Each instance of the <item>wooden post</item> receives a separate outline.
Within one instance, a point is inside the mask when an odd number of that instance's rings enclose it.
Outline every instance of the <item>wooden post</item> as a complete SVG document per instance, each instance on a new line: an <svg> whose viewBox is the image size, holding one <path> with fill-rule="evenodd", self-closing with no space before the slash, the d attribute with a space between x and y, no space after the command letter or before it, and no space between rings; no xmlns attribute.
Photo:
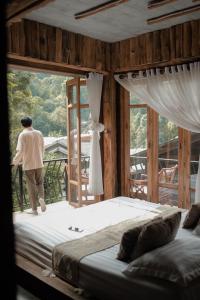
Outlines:
<svg viewBox="0 0 200 300"><path fill-rule="evenodd" d="M178 206L184 208L189 208L190 206L190 164L191 144L191 133L185 129L179 128L179 147L178 158L179 162L178 169Z"/></svg>
<svg viewBox="0 0 200 300"><path fill-rule="evenodd" d="M68 199L68 174L67 169L68 163L68 159L66 159L65 162L64 174L65 178L65 188L66 202Z"/></svg>
<svg viewBox="0 0 200 300"><path fill-rule="evenodd" d="M147 187L147 200L157 203L159 199L158 186L158 115L153 109L149 108L148 107L147 118L147 176L148 180Z"/></svg>
<svg viewBox="0 0 200 300"><path fill-rule="evenodd" d="M121 196L122 195L128 196L130 193L130 185L129 181L130 173L130 111L129 107L130 97L130 93L120 86L120 93L119 91L120 99L120 104L118 108L119 112L118 111L119 116L117 124L118 124L118 142L117 140L118 147L117 149L120 155L118 162L120 165L120 175L122 176L118 176L118 179L121 184L119 192Z"/></svg>
<svg viewBox="0 0 200 300"><path fill-rule="evenodd" d="M116 101L115 94L116 82L113 77L113 74L109 74L111 75L105 77L104 80L102 96L102 112L103 122L105 129L103 136L103 142L102 169L104 173L103 175L104 185L104 199L112 198L116 196L117 182L117 177L116 154L116 115L115 117L116 109Z"/></svg>

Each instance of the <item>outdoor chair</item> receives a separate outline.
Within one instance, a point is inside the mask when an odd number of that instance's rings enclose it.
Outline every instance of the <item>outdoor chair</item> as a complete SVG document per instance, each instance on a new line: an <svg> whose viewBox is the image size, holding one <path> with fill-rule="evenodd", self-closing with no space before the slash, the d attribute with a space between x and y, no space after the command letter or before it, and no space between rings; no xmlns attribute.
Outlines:
<svg viewBox="0 0 200 300"><path fill-rule="evenodd" d="M131 189L133 189L133 191L131 191L131 194L135 196L134 197L141 199L146 199L147 197L147 185L148 181L147 174L141 174L141 178L139 179L131 179ZM158 182L162 184L168 183L173 184L175 179L176 172L178 168L178 166L177 164L171 167L162 168L159 172L158 175Z"/></svg>

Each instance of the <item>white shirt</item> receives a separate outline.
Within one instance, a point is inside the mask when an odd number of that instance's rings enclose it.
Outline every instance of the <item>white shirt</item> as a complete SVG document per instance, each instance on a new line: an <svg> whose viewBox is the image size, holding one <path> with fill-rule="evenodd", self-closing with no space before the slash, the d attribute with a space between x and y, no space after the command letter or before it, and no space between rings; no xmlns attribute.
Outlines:
<svg viewBox="0 0 200 300"><path fill-rule="evenodd" d="M16 165L20 164L22 161L22 166L23 170L29 170L41 168L45 165L43 165L44 145L44 140L43 136L41 132L32 128L33 127L28 127L23 130L20 134L18 138L17 149L16 147L17 152L13 160L13 164Z"/></svg>

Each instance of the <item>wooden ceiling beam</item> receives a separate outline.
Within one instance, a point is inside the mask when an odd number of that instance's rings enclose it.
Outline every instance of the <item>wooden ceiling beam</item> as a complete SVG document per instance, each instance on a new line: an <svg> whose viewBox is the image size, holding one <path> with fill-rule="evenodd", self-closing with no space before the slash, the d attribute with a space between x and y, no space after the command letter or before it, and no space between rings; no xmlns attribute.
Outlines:
<svg viewBox="0 0 200 300"><path fill-rule="evenodd" d="M119 5L124 3L128 1L129 0L112 0L93 7L87 10L77 13L74 15L75 19L79 19L83 18L96 14L100 12L111 8Z"/></svg>
<svg viewBox="0 0 200 300"><path fill-rule="evenodd" d="M31 70L36 69L40 71L47 71L59 74L86 74L89 72L96 72L100 73L104 75L108 75L108 72L103 70L100 71L94 68L84 67L74 65L70 65L65 63L60 63L49 61L44 60L30 57L26 57L15 54L8 53L7 56L7 61L9 66L12 67L16 67L21 68L25 67L27 69Z"/></svg>
<svg viewBox="0 0 200 300"><path fill-rule="evenodd" d="M193 6L182 9L172 12L153 18L147 20L147 24L149 24L149 25L157 23L168 20L169 19L182 16L188 14L199 11L200 9L200 4Z"/></svg>
<svg viewBox="0 0 200 300"><path fill-rule="evenodd" d="M148 9L151 9L159 7L176 1L178 0L152 0L148 2Z"/></svg>
<svg viewBox="0 0 200 300"><path fill-rule="evenodd" d="M33 11L50 3L51 2L56 1L54 0L13 0L15 1L11 1L8 5L7 3L6 16L7 23L11 23L16 22L21 20L24 15Z"/></svg>

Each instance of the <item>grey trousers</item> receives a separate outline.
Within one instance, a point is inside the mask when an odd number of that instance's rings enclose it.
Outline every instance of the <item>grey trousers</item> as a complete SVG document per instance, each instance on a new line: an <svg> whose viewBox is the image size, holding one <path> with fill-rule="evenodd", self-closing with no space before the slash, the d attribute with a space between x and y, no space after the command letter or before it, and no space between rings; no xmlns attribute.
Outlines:
<svg viewBox="0 0 200 300"><path fill-rule="evenodd" d="M38 168L40 169L25 170L26 180L28 193L30 202L32 209L33 210L37 210L38 198L43 198L44 200L44 194L43 175L43 168Z"/></svg>

